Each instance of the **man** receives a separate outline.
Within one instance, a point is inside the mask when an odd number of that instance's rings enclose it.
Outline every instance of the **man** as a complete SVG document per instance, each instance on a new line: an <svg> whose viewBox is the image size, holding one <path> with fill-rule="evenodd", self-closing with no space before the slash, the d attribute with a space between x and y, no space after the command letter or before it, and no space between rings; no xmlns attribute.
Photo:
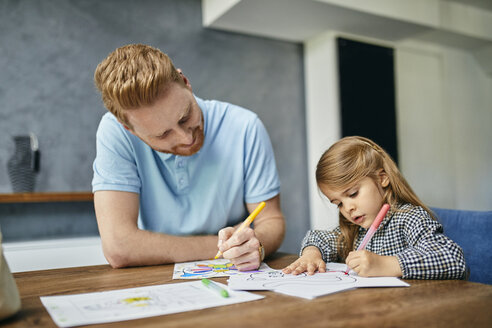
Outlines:
<svg viewBox="0 0 492 328"><path fill-rule="evenodd" d="M5 260L2 247L2 235L0 230L0 320L4 319L11 316L20 310L21 304L19 295L15 281Z"/></svg>
<svg viewBox="0 0 492 328"><path fill-rule="evenodd" d="M98 65L94 79L106 107L110 112L103 116L97 134L97 154L94 163L93 189L96 214L105 256L113 267L148 265L210 259L220 250L240 271L258 268L264 256L277 250L284 238L285 224L280 208L279 184L272 147L267 132L259 119L254 113L234 105L216 101L206 101L194 96L190 83L183 73L175 68L168 56L157 49L144 45L129 45L117 49ZM264 200L267 205L254 221L254 226L233 235L236 226Z"/></svg>

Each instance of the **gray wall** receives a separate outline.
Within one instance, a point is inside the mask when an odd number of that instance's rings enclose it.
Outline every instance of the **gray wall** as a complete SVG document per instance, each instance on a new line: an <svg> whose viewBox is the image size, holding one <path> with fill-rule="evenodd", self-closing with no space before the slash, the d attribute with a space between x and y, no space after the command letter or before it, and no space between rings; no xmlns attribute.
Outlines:
<svg viewBox="0 0 492 328"><path fill-rule="evenodd" d="M92 163L95 153L95 134L100 117L105 112L91 77L96 66L111 50L128 43L145 43L158 47L169 55L190 80L195 94L202 98L223 100L251 109L259 115L270 133L275 152L282 185L282 208L288 222L287 236L281 250L295 252L309 226L305 130L302 45L298 44L205 29L201 26L201 0L164 1L160 0L0 0L0 193L12 192L5 164L14 151L12 136L32 132L38 136L41 153L41 170L37 177L36 191L86 191L91 189ZM61 237L97 234L92 204L44 204L0 205L0 222L6 241L12 240Z"/></svg>

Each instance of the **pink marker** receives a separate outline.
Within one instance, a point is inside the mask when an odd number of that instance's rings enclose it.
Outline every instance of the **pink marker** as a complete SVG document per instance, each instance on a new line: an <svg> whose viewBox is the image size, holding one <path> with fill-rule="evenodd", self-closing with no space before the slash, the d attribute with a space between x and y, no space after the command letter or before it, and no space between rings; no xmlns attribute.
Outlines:
<svg viewBox="0 0 492 328"><path fill-rule="evenodd" d="M383 204L383 205L368 231L357 249L357 251L362 250L364 249L373 236L376 231L390 208L390 204ZM347 268L345 272L347 275L350 269L347 265L347 267Z"/></svg>

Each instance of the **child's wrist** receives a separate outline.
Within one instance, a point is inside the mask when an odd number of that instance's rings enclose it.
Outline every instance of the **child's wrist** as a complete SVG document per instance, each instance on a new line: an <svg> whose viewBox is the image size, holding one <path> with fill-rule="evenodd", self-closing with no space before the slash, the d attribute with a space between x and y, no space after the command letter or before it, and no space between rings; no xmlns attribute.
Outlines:
<svg viewBox="0 0 492 328"><path fill-rule="evenodd" d="M306 255L307 256L317 255L317 256L321 257L321 253L319 249L315 246L308 246L304 248L302 252L302 256Z"/></svg>
<svg viewBox="0 0 492 328"><path fill-rule="evenodd" d="M385 256L383 257L385 261L384 264L385 269L386 267L386 274L389 276L397 277L401 277L402 275L402 271L397 257L395 256Z"/></svg>

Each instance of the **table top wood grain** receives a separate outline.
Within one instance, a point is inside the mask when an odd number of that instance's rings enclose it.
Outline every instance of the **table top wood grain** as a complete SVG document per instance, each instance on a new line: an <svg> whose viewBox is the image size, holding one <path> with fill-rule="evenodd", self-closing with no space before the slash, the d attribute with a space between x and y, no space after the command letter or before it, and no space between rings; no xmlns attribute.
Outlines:
<svg viewBox="0 0 492 328"><path fill-rule="evenodd" d="M269 291L256 292L267 297L257 301L135 320L89 326L91 327L259 327L265 325L269 327L443 327L492 327L492 285L453 280L405 280L412 286L405 288L361 288L324 296L311 300L288 296ZM172 278L173 264L167 265L114 269L107 265L14 273L22 301L22 309L17 315L0 323L1 327L57 327L40 301L40 296L66 295L172 283L177 283ZM279 253L265 260L273 268L280 269L291 263L298 256ZM226 283L227 278L214 278L215 281Z"/></svg>

